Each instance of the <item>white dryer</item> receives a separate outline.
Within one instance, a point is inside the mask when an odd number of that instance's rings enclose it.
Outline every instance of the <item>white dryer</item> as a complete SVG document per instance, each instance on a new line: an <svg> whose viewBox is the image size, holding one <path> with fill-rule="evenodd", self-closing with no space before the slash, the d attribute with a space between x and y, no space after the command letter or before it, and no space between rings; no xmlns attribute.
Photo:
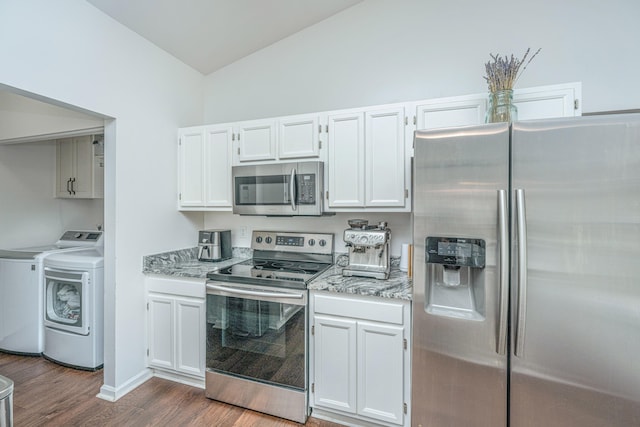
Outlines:
<svg viewBox="0 0 640 427"><path fill-rule="evenodd" d="M87 247L102 246L103 238L103 231L79 231L71 230L66 232L54 243L49 245L8 250L0 250L0 351L28 355L40 355L43 350L44 339L43 316L43 261L48 255Z"/></svg>
<svg viewBox="0 0 640 427"><path fill-rule="evenodd" d="M47 256L44 261L44 357L59 364L79 369L96 370L103 366L104 332L104 261L102 248L94 248L54 254Z"/></svg>

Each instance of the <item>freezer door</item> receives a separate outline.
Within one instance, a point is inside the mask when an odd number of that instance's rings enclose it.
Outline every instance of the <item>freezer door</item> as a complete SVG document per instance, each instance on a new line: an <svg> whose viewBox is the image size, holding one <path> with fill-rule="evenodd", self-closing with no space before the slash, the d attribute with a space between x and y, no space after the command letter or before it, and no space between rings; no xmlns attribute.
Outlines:
<svg viewBox="0 0 640 427"><path fill-rule="evenodd" d="M619 115L514 123L512 139L513 234L512 257L512 295L513 307L510 426L603 427L640 426L640 115Z"/></svg>
<svg viewBox="0 0 640 427"><path fill-rule="evenodd" d="M415 141L414 178L414 246L412 389L412 426L505 426L507 421L507 342L508 229L509 128L507 124L487 125L436 131L417 131ZM429 264L424 250L429 243Z"/></svg>

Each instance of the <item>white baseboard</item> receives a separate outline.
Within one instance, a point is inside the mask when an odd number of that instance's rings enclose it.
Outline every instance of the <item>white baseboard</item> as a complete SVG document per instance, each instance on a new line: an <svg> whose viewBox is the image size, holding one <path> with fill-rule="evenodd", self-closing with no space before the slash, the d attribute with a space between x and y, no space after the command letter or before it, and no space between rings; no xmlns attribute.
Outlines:
<svg viewBox="0 0 640 427"><path fill-rule="evenodd" d="M313 408L310 417L318 419L332 422L338 424L350 427L373 427L390 426L401 427L401 426L393 424L369 422L367 421L329 411L325 411L321 409Z"/></svg>
<svg viewBox="0 0 640 427"><path fill-rule="evenodd" d="M205 389L205 382L204 378L196 378L162 370L154 369L152 374L156 377L169 380L183 384L195 387L202 389Z"/></svg>
<svg viewBox="0 0 640 427"><path fill-rule="evenodd" d="M119 387L115 388L111 386L103 385L96 397L109 401L114 402L122 397L148 380L153 377L153 372L149 369L145 369L137 375L131 378Z"/></svg>

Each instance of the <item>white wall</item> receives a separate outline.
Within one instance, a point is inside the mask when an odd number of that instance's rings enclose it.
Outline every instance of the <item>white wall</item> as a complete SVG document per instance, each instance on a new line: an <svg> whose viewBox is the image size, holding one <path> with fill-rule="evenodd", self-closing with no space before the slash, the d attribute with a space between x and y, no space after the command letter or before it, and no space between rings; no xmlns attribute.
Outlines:
<svg viewBox="0 0 640 427"><path fill-rule="evenodd" d="M579 81L583 84L583 112L640 108L640 56L638 52L640 4L637 0L614 0L610 2L571 0L560 2L552 0L529 1L499 0L476 2L461 0L405 0L401 1L367 0L345 11L224 68L206 77L204 120L208 124L415 100L486 92L484 65L490 58L489 53L523 55L527 47L543 49L525 71L516 86L521 88ZM207 226L238 227L240 223L253 228L270 225L258 218L238 217L210 213L205 216ZM399 241L410 234L409 222L389 217L394 236L392 254L399 254ZM294 228L312 228L321 223L314 219L295 219ZM341 234L346 221L331 223L332 231ZM290 227L285 220L281 229ZM358 216L345 214L345 218Z"/></svg>
<svg viewBox="0 0 640 427"><path fill-rule="evenodd" d="M0 195L2 199L2 207L0 217L0 248L11 248L46 245L55 242L66 229L96 229L97 225L103 225L103 199L94 200L80 199L74 200L54 198L55 188L56 150L55 142L39 142L34 143L0 146Z"/></svg>
<svg viewBox="0 0 640 427"><path fill-rule="evenodd" d="M522 55L527 47L543 49L525 71L516 86L521 88L579 81L583 83L583 112L640 108L640 86L637 81L640 70L640 56L638 52L640 4L637 0L615 0L604 2L576 0L556 1L495 0L480 2L461 0L404 0L400 2L381 0L367 0L206 77L205 123L214 123L388 103L486 92L484 69L490 53Z"/></svg>
<svg viewBox="0 0 640 427"><path fill-rule="evenodd" d="M103 395L117 399L133 381L146 373L145 293L142 266L142 255L193 245L195 232L202 226L202 217L179 214L176 209L176 132L178 127L202 122L202 75L120 25L83 0L28 0L12 1L2 0L0 4L0 57L4 58L0 72L0 84L38 95L108 117L105 134L105 361Z"/></svg>

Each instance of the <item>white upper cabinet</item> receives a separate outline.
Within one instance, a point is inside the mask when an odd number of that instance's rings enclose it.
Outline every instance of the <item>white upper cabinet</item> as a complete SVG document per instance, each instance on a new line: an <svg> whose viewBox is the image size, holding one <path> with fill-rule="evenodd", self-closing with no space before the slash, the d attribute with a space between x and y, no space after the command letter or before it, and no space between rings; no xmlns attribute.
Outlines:
<svg viewBox="0 0 640 427"><path fill-rule="evenodd" d="M364 128L364 112L352 112L352 113L332 114L328 115L328 158L325 174L327 178L326 199L328 208L352 207L365 207L365 151Z"/></svg>
<svg viewBox="0 0 640 427"><path fill-rule="evenodd" d="M328 113L328 134L327 189L326 198L328 210L340 211L375 210L392 211L409 209L410 157L407 147L406 119L404 106L383 106L373 109L357 110Z"/></svg>
<svg viewBox="0 0 640 427"><path fill-rule="evenodd" d="M417 129L430 129L446 127L452 127L483 123L485 119L487 104L487 97L479 95L436 99L421 102L416 105L416 114L414 122Z"/></svg>
<svg viewBox="0 0 640 427"><path fill-rule="evenodd" d="M315 158L319 157L321 144L320 137L320 121L318 115L310 115L306 116L297 116L283 117L278 120L278 159L303 158Z"/></svg>
<svg viewBox="0 0 640 427"><path fill-rule="evenodd" d="M322 143L321 139L320 114L300 115L261 120L242 122L231 124L236 132L232 137L236 147L233 164L238 165L250 163L268 163L293 161L297 159L320 159L321 147Z"/></svg>
<svg viewBox="0 0 640 427"><path fill-rule="evenodd" d="M518 120L541 119L563 117L579 116L582 114L581 105L581 83L566 84L520 89L514 90L514 103L517 108L518 116Z"/></svg>
<svg viewBox="0 0 640 427"><path fill-rule="evenodd" d="M581 82L555 85L520 89L514 89L514 102L518 112L518 120L541 119L560 117L581 116ZM414 123L417 129L429 129L481 124L485 122L485 117L488 106L488 93L471 95L434 99L414 103L415 113Z"/></svg>
<svg viewBox="0 0 640 427"><path fill-rule="evenodd" d="M179 209L184 210L231 210L232 206L231 179L231 156L233 129L228 126L220 125L184 128L179 130L178 158L179 162L178 172L179 176Z"/></svg>
<svg viewBox="0 0 640 427"><path fill-rule="evenodd" d="M366 160L365 164L366 174L365 184L366 188L366 200L365 205L369 207L405 207L405 201L408 196L409 181L405 179L410 175L410 159L405 154L405 114L403 106L394 108L365 112L365 124Z"/></svg>
<svg viewBox="0 0 640 427"><path fill-rule="evenodd" d="M416 130L484 124L488 103L488 93L469 95L374 106L363 108L323 112L180 129L179 170L179 209L184 210L232 210L231 166L313 160L325 161L325 209L329 212L409 212L411 208L411 159L413 155L413 135ZM518 110L518 120L581 116L581 82L514 90L514 102ZM67 185L73 185L73 179L58 176L58 195L63 198ZM62 155L59 159L59 170L70 170L71 155Z"/></svg>
<svg viewBox="0 0 640 427"><path fill-rule="evenodd" d="M179 130L178 156L179 164L179 197L180 207L200 206L204 206L204 166L203 161L204 155L204 126L199 127L187 128Z"/></svg>
<svg viewBox="0 0 640 427"><path fill-rule="evenodd" d="M231 181L231 161L232 155L231 151L232 147L231 140L233 130L229 127L209 126L205 128L205 135L204 148L205 206L210 207L228 208L232 206Z"/></svg>
<svg viewBox="0 0 640 427"><path fill-rule="evenodd" d="M237 140L237 158L240 163L246 162L272 160L276 160L276 126L274 120L271 119L267 120L260 120L237 123L234 127L238 129L235 138Z"/></svg>

